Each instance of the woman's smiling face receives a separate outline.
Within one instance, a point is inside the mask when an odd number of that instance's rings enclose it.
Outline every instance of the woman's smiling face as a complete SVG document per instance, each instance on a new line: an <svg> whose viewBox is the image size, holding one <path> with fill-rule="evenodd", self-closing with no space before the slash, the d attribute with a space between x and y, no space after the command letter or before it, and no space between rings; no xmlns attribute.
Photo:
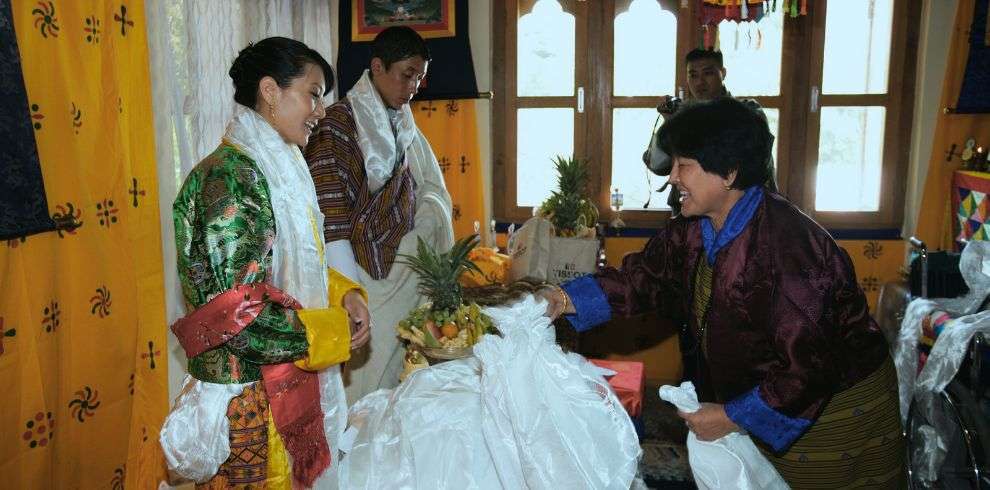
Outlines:
<svg viewBox="0 0 990 490"><path fill-rule="evenodd" d="M727 178L714 173L707 172L696 159L675 155L669 181L675 185L680 193L681 206L681 214L686 217L697 216L708 216L720 227L738 197L733 195L734 189L726 188L733 182L735 174L734 170Z"/></svg>
<svg viewBox="0 0 990 490"><path fill-rule="evenodd" d="M326 83L323 71L317 64L307 64L301 76L292 79L288 87L279 87L273 78L266 77L260 82L264 98L269 104L270 108L259 108L258 112L266 118L287 143L303 147L308 143L309 138L318 122L325 114L323 99Z"/></svg>

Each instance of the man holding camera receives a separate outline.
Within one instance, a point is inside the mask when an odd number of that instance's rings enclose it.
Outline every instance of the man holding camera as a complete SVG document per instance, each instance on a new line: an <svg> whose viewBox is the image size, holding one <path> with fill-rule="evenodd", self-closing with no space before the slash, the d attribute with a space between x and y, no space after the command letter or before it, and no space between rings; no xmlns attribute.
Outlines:
<svg viewBox="0 0 990 490"><path fill-rule="evenodd" d="M721 52L708 49L694 49L685 56L689 93L689 97L683 99L671 96L663 97L656 109L665 119L679 110L686 104L710 101L720 97L732 97L724 85L726 73ZM665 154L652 139L650 145L642 158L650 171L661 176L669 176L672 168L671 156ZM672 186L667 202L674 216L680 213L680 198L678 190ZM751 99L740 99L740 101L752 106L765 118L765 115L756 101ZM772 170L766 186L769 190L777 191ZM771 156L766 164L772 169L774 163ZM669 185L668 181L660 190L661 191Z"/></svg>

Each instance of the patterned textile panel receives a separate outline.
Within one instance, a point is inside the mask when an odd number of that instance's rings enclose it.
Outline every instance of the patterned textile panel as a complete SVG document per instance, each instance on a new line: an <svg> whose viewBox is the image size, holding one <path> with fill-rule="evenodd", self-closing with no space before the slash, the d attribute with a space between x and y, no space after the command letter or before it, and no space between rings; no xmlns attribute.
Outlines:
<svg viewBox="0 0 990 490"><path fill-rule="evenodd" d="M956 240L990 240L990 232L986 225L990 220L990 199L987 199L987 195L990 190L990 174L982 172L964 171L958 171L954 173L952 187L952 203L956 219L954 230Z"/></svg>
<svg viewBox="0 0 990 490"><path fill-rule="evenodd" d="M78 227L0 242L0 376L5 382L0 407L0 470L5 488L155 488L166 472L156 437L168 407L162 263L149 68L143 1L13 0L10 4L50 214L57 220L71 220Z"/></svg>
<svg viewBox="0 0 990 490"><path fill-rule="evenodd" d="M482 238L487 237L484 209L484 194L475 102L471 100L436 100L415 102L411 106L417 125L429 142L437 158L453 203L453 224L455 239L474 234L474 221L481 223Z"/></svg>

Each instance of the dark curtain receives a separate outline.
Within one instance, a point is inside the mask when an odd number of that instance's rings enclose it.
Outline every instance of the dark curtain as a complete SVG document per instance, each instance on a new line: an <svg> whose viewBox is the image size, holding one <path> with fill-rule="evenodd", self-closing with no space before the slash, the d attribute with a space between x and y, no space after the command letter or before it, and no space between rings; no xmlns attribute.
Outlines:
<svg viewBox="0 0 990 490"><path fill-rule="evenodd" d="M432 57L424 84L414 100L428 100L474 98L477 94L477 86L468 33L468 0L455 0L455 37L426 39ZM337 66L338 92L341 97L356 83L363 71L370 63L372 42L351 42L351 12L352 0L341 0L338 31L340 33Z"/></svg>

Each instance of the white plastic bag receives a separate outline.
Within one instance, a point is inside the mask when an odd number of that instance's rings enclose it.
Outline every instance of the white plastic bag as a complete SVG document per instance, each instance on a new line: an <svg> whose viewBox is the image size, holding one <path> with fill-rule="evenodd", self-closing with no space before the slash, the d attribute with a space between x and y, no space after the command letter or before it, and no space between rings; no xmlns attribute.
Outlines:
<svg viewBox="0 0 990 490"><path fill-rule="evenodd" d="M567 488L628 490L633 483L641 450L632 424L615 395L596 367L577 354L564 354L554 342L554 331L544 315L546 304L530 297L511 307L486 310L504 336L486 336L474 347L475 357L442 363L414 373L394 391L376 391L359 400L350 411L350 424L359 431L352 449L341 461L341 488L356 489L408 488L451 489L558 489Z"/></svg>
<svg viewBox="0 0 990 490"><path fill-rule="evenodd" d="M695 482L699 489L788 489L789 487L773 466L759 451L748 435L734 432L714 441L699 441L693 431L688 433L687 445L689 456L689 461ZM675 405L680 411L689 413L697 411L700 407L694 387L691 382L683 382L680 387L667 385L660 387L659 394L662 399Z"/></svg>

